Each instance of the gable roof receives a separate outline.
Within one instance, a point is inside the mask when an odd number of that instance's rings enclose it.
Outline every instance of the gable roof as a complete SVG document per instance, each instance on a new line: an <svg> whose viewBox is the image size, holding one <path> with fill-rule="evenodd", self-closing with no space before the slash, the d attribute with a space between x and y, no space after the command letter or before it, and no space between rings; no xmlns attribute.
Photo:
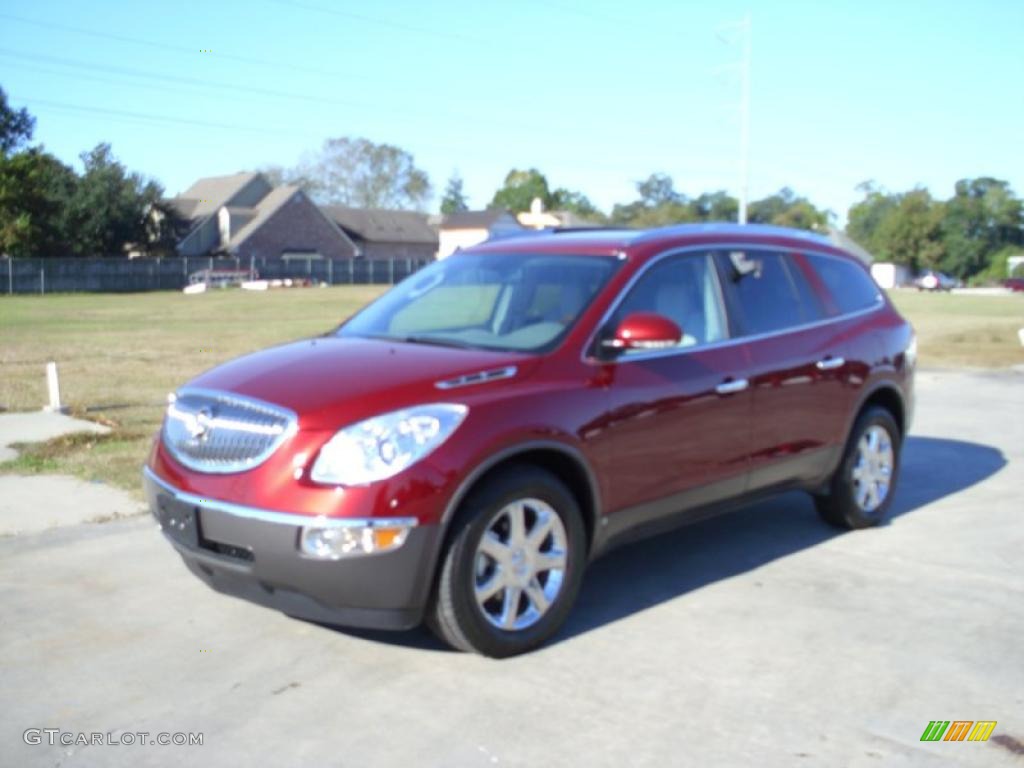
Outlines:
<svg viewBox="0 0 1024 768"><path fill-rule="evenodd" d="M488 229L496 223L501 217L510 217L514 223L518 223L508 210L501 209L489 209L480 211L465 211L448 214L442 218L441 229Z"/></svg>
<svg viewBox="0 0 1024 768"><path fill-rule="evenodd" d="M227 203L245 187L261 174L250 172L241 172L231 175L201 178L180 195L168 201L186 218L195 219L208 216Z"/></svg>
<svg viewBox="0 0 1024 768"><path fill-rule="evenodd" d="M228 208L229 212L245 211L247 215L252 214L252 218L235 233L233 233L230 242L225 245L228 250L232 250L238 246L262 225L293 197L300 192L299 187L284 185L275 188L269 193L253 208L241 209Z"/></svg>
<svg viewBox="0 0 1024 768"><path fill-rule="evenodd" d="M325 215L350 235L367 242L408 243L438 245L438 235L435 229L428 224L428 215L413 211L374 209L360 209L334 205L320 206Z"/></svg>

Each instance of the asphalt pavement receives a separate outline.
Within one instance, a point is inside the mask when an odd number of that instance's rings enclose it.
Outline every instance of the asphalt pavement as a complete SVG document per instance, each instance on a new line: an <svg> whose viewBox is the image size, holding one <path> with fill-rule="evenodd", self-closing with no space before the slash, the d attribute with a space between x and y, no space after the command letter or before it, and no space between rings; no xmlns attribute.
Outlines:
<svg viewBox="0 0 1024 768"><path fill-rule="evenodd" d="M592 566L567 627L548 648L502 662L447 651L423 631L394 634L341 631L300 621L212 592L190 575L147 517L0 537L0 765L35 766L265 765L414 766L920 766L1024 764L1024 525L1024 373L990 373L921 372L918 405L891 523L877 529L839 535L818 521L808 497L794 493L612 553ZM997 720L988 742L920 742L930 720ZM93 738L130 743L50 745L44 729L59 729L69 741ZM202 734L202 745L150 744L182 733Z"/></svg>

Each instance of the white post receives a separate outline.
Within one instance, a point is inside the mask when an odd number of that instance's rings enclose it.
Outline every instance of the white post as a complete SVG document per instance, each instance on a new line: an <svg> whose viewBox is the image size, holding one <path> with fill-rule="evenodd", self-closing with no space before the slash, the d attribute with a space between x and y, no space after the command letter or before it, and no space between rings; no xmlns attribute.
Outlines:
<svg viewBox="0 0 1024 768"><path fill-rule="evenodd" d="M747 223L749 172L750 114L751 45L751 18L748 12L741 24L742 35L741 86L740 119L739 189L739 200L738 223L742 225Z"/></svg>
<svg viewBox="0 0 1024 768"><path fill-rule="evenodd" d="M46 367L49 401L49 405L44 408L45 411L54 412L63 412L64 408L61 404L57 367L55 362L48 362Z"/></svg>

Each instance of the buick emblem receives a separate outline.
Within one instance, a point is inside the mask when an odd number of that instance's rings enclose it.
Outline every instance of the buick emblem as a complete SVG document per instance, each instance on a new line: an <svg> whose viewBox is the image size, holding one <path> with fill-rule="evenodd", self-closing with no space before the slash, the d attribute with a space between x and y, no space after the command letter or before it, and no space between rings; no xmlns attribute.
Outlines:
<svg viewBox="0 0 1024 768"><path fill-rule="evenodd" d="M209 407L203 407L187 420L186 426L191 440L198 443L205 442L214 426L214 417L213 410Z"/></svg>

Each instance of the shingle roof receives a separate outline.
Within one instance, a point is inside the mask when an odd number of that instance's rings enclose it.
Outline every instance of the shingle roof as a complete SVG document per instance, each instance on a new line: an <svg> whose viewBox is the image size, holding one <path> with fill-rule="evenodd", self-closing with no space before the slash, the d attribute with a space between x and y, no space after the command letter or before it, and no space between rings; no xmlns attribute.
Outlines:
<svg viewBox="0 0 1024 768"><path fill-rule="evenodd" d="M342 206L329 205L320 207L326 216L349 234L367 242L428 244L436 246L438 242L437 232L428 223L428 215L412 211L349 208Z"/></svg>
<svg viewBox="0 0 1024 768"><path fill-rule="evenodd" d="M503 209L489 209L481 211L466 211L449 214L443 217L441 225L443 229L489 229L501 216L512 216L509 212Z"/></svg>
<svg viewBox="0 0 1024 768"><path fill-rule="evenodd" d="M213 213L229 201L243 188L259 175L257 173L241 172L232 175L202 178L197 181L183 193L169 202L177 208L176 201L194 201L187 218L192 219L201 218Z"/></svg>
<svg viewBox="0 0 1024 768"><path fill-rule="evenodd" d="M230 212L239 211L254 212L254 216L246 224L233 234L230 241L227 245L227 250L232 250L239 245L265 222L279 209L300 191L297 186L277 186L252 208L240 209L229 209Z"/></svg>
<svg viewBox="0 0 1024 768"><path fill-rule="evenodd" d="M183 197L176 197L164 200L164 203L174 209L181 218L187 220L192 220L195 216L195 210L200 203L199 199Z"/></svg>

